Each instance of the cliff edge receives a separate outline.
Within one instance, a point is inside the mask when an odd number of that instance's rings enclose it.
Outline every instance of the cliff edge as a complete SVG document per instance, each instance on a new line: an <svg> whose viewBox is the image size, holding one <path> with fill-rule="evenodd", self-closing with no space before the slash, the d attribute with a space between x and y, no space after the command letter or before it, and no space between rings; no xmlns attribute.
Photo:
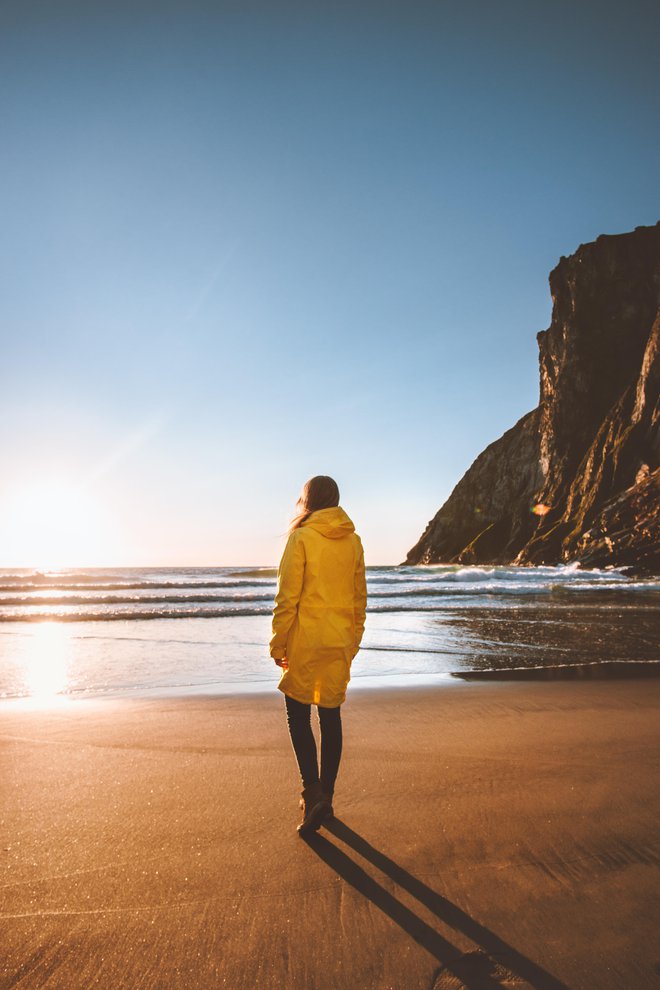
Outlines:
<svg viewBox="0 0 660 990"><path fill-rule="evenodd" d="M405 563L516 563L552 564L577 560L587 566L626 566L658 574L660 569L660 223L625 234L602 236L561 260L549 277L553 306L551 326L539 334L540 400L537 407L479 455L409 553Z"/></svg>

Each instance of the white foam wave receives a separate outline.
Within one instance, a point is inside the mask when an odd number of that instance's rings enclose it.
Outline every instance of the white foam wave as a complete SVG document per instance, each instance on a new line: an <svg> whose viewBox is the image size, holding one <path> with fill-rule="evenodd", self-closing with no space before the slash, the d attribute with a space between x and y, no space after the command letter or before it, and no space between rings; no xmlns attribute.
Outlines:
<svg viewBox="0 0 660 990"><path fill-rule="evenodd" d="M43 620L68 621L156 618L197 618L268 614L272 608L275 586L273 568L135 568L41 573L0 570L0 622ZM370 567L367 572L369 611L431 611L470 604L507 607L511 602L542 598L548 601L568 595L619 595L660 593L660 580L630 578L615 569L586 570L572 564L540 567L439 565L431 567Z"/></svg>

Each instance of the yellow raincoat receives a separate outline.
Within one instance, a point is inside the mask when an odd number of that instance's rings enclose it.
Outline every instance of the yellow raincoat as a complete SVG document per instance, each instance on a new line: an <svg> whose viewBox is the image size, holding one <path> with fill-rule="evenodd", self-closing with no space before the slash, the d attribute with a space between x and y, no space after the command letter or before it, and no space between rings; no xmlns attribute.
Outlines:
<svg viewBox="0 0 660 990"><path fill-rule="evenodd" d="M366 587L363 547L352 522L341 506L314 511L289 537L280 563L269 653L275 659L288 658L288 670L283 671L278 687L285 694L302 703L336 708L344 701L350 674L351 663L359 648L364 629L366 605Z"/></svg>

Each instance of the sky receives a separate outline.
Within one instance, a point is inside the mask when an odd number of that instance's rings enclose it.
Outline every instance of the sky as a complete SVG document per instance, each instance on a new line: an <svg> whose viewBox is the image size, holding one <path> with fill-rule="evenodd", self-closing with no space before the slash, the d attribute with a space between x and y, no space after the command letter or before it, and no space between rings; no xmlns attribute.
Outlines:
<svg viewBox="0 0 660 990"><path fill-rule="evenodd" d="M0 217L0 459L0 567L276 564L300 487L314 473L334 476L372 565L400 562L477 454L538 403L537 332L550 324L548 274L561 258L602 233L620 233L660 219L660 61L657 56L660 10L656 2L600 3L471 0L433 3L143 2L4 2L0 2Z"/></svg>

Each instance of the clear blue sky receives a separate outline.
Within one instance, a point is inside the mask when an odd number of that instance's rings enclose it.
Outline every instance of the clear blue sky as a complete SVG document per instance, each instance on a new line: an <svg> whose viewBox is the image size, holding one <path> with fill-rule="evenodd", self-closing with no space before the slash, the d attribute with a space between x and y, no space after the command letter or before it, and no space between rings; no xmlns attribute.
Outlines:
<svg viewBox="0 0 660 990"><path fill-rule="evenodd" d="M479 451L538 403L537 332L550 322L547 276L560 257L599 235L656 222L660 216L659 13L657 2L577 2L349 3L43 2L20 1L0 5L1 121L0 409L2 425L0 507L14 538L0 550L0 565L39 564L30 535L16 536L29 515L51 529L60 522L82 564L274 563L299 487L313 473L333 474L366 545L368 563L399 562ZM75 520L53 510L53 485L67 492L81 488L96 520L74 535Z"/></svg>

